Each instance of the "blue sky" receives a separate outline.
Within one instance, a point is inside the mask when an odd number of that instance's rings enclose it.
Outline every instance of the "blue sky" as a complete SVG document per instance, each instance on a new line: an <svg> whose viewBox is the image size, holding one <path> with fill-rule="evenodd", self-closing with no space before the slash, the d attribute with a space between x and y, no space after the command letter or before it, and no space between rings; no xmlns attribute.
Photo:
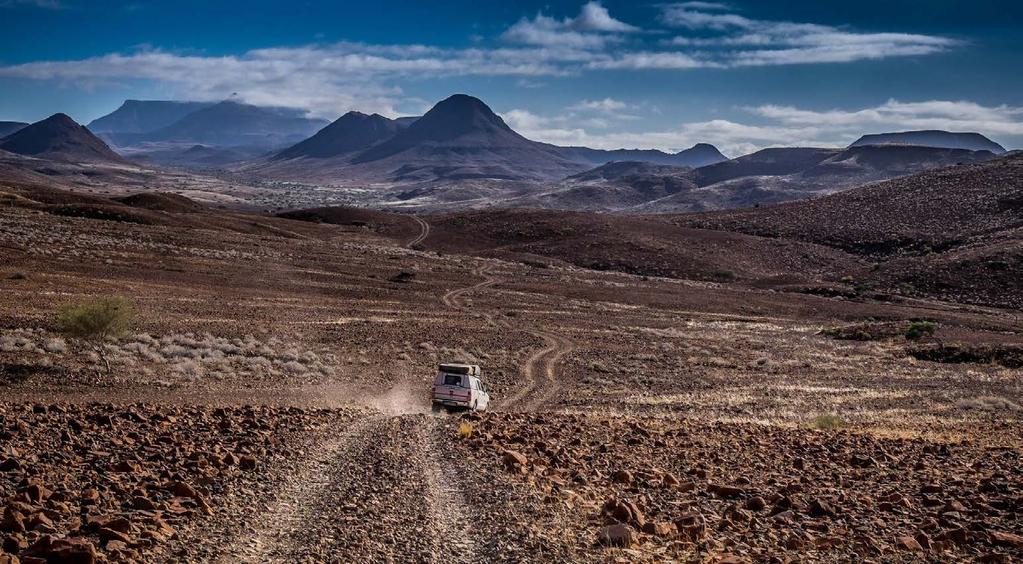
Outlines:
<svg viewBox="0 0 1023 564"><path fill-rule="evenodd" d="M6 24L0 38L0 119L32 121L62 110L83 123L113 110L126 98L218 100L233 95L252 103L306 108L314 115L332 119L351 108L393 116L417 114L450 93L463 92L482 97L516 129L535 140L605 147L683 148L704 140L733 156L769 145L842 145L867 132L930 128L979 131L1011 148L1023 146L1023 5L1010 1L893 0L758 2L497 2L488 0L433 2L289 2L0 0L0 19Z"/></svg>

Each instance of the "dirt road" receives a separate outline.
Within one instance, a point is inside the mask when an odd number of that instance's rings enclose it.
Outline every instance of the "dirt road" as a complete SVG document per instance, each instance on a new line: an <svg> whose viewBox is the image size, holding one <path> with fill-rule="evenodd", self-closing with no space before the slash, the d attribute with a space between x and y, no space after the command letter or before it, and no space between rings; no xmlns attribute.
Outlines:
<svg viewBox="0 0 1023 564"><path fill-rule="evenodd" d="M376 415L361 420L320 444L313 454L281 488L277 499L249 525L237 533L228 550L221 555L220 562L323 561L479 562L491 560L478 552L467 532L476 516L464 501L455 472L441 454L439 418L424 413L393 416Z"/></svg>
<svg viewBox="0 0 1023 564"><path fill-rule="evenodd" d="M519 369L521 385L507 398L496 398L498 407L503 410L513 410L532 411L541 408L556 394L559 387L559 380L557 376L558 364L574 347L573 341L562 332L540 330L521 324L514 326L505 319L485 310L470 310L463 298L468 295L500 284L501 279L494 274L494 265L488 264L476 269L474 275L482 277L482 281L467 287L451 290L442 296L442 301L447 307L476 315L484 319L488 323L513 331L522 331L544 342L544 346L533 353Z"/></svg>
<svg viewBox="0 0 1023 564"><path fill-rule="evenodd" d="M429 414L425 403L419 413L374 414L322 437L307 459L281 483L275 499L266 507L252 513L251 521L239 525L218 557L218 562L320 561L487 562L507 560L508 556L492 537L481 534L480 522L500 527L504 507L466 501L468 495L480 496L480 486L472 477L472 471L451 445L456 438L446 416ZM573 348L571 340L547 331L524 330L545 342L521 368L522 387L500 404L502 409L537 410L557 390L556 363ZM500 283L489 264L475 271L485 279L478 283L446 293L441 301L453 309L468 311L464 296ZM484 311L475 312L486 320L512 330L508 322Z"/></svg>
<svg viewBox="0 0 1023 564"><path fill-rule="evenodd" d="M422 243L429 235L430 231L430 224L418 216L412 216L412 218L420 229L420 233L405 245L410 248Z"/></svg>

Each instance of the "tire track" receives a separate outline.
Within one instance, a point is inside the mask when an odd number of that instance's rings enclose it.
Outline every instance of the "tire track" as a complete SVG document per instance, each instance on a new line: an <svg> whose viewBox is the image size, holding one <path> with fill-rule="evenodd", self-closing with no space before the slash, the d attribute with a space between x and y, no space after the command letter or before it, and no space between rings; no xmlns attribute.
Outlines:
<svg viewBox="0 0 1023 564"><path fill-rule="evenodd" d="M469 312L467 306L460 300L467 294L496 285L501 280L492 274L493 265L486 265L473 270L473 274L485 278L481 281L473 285L449 291L442 296L441 300L449 308L481 316L491 325L505 329L521 331L543 341L545 345L533 353L520 368L520 374L525 383L499 405L505 410L521 406L521 410L532 411L541 408L547 400L554 396L560 387L556 372L558 363L575 348L574 342L569 338L554 332L516 327L489 312Z"/></svg>
<svg viewBox="0 0 1023 564"><path fill-rule="evenodd" d="M380 418L368 418L355 422L341 434L316 445L314 453L283 486L274 502L229 546L217 561L224 564L236 562L265 562L297 552L302 542L308 543L313 540L309 535L311 529L316 530L318 517L313 511L317 500L325 498L330 492L332 484L331 476L335 469L336 461L350 454L357 442Z"/></svg>
<svg viewBox="0 0 1023 564"><path fill-rule="evenodd" d="M422 243L430 234L430 224L418 216L412 215L412 219L417 223L420 229L420 233L405 245L410 248Z"/></svg>
<svg viewBox="0 0 1023 564"><path fill-rule="evenodd" d="M479 556L471 534L475 515L471 514L450 463L440 454L441 427L439 418L421 414L390 416L378 415L357 421L341 434L322 443L299 471L283 485L277 499L247 528L236 536L235 541L216 561L221 562L314 562L331 561L354 562L482 562L490 560Z"/></svg>

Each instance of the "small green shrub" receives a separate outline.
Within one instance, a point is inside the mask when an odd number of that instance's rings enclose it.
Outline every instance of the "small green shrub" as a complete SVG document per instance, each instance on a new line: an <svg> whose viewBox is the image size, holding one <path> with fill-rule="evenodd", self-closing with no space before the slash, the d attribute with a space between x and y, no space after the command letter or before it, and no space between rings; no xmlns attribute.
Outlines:
<svg viewBox="0 0 1023 564"><path fill-rule="evenodd" d="M126 299L121 297L106 297L74 304L66 305L60 309L58 317L58 329L67 336L93 342L93 346L106 368L106 372L110 373L110 363L106 357L103 341L123 335L129 328L133 315L130 305Z"/></svg>
<svg viewBox="0 0 1023 564"><path fill-rule="evenodd" d="M124 297L105 297L74 304L67 305L61 308L58 319L58 327L61 332L70 337L93 341L100 341L121 336L128 330L133 315L130 305Z"/></svg>
<svg viewBox="0 0 1023 564"><path fill-rule="evenodd" d="M840 429L846 426L846 422L840 417L834 414L821 414L814 418L812 422L812 426L817 429L828 430Z"/></svg>
<svg viewBox="0 0 1023 564"><path fill-rule="evenodd" d="M934 335L937 329L937 325L935 323L927 321L915 321L910 323L904 334L907 340L915 341Z"/></svg>

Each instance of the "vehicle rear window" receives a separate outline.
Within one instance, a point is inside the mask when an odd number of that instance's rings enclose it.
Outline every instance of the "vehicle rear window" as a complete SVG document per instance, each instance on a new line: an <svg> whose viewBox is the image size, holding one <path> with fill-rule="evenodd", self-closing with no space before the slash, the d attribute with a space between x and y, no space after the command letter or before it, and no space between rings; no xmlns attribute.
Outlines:
<svg viewBox="0 0 1023 564"><path fill-rule="evenodd" d="M462 386L462 380L461 376L455 375L445 375L444 381L444 385L453 386Z"/></svg>

